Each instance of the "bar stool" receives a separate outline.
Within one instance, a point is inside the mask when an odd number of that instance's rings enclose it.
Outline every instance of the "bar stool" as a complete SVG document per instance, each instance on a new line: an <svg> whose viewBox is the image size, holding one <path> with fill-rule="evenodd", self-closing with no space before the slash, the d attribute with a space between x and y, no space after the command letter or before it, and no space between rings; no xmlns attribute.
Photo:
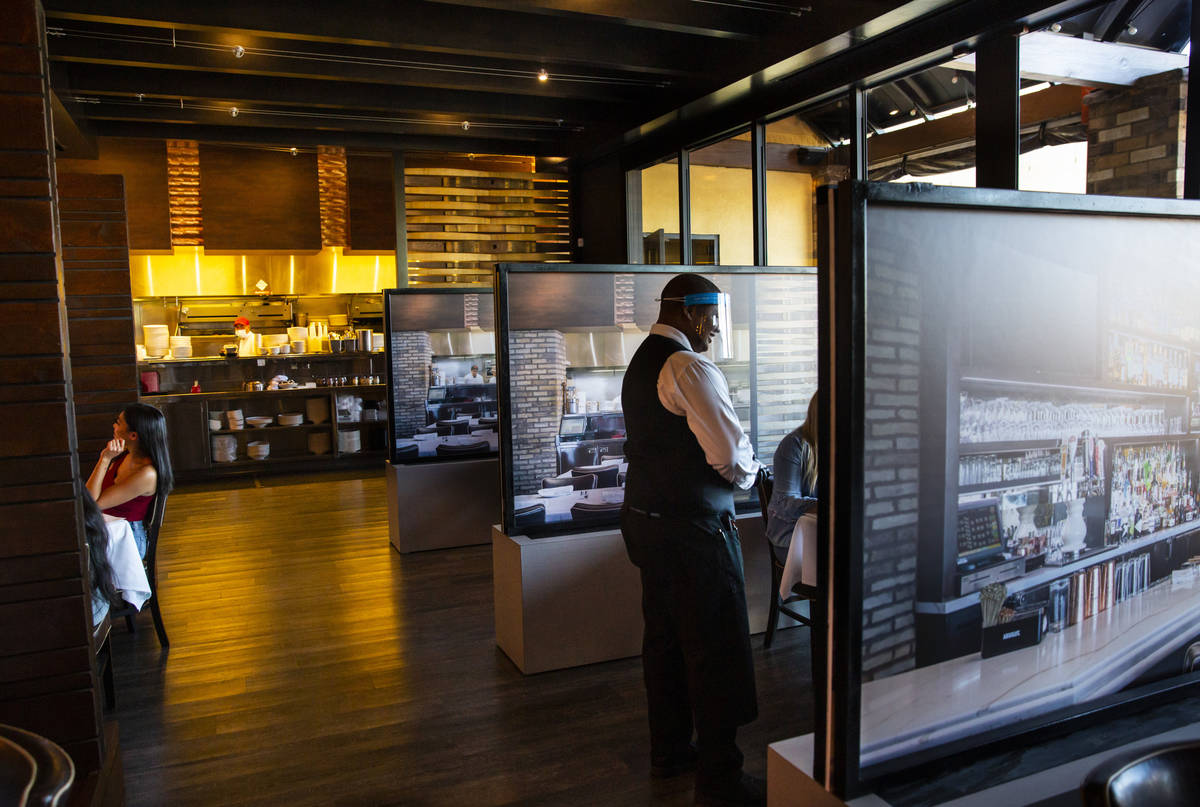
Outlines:
<svg viewBox="0 0 1200 807"><path fill-rule="evenodd" d="M1106 761L1089 773L1079 789L1085 807L1168 807L1200 803L1200 741L1193 740L1152 746L1121 753Z"/></svg>
<svg viewBox="0 0 1200 807"><path fill-rule="evenodd" d="M58 807L65 804L75 777L75 767L69 755L57 744L35 733L9 725L0 724L0 741L23 752L32 763L27 793L20 799L4 800L4 804L28 805L28 807ZM0 783L0 796L4 795L4 785Z"/></svg>

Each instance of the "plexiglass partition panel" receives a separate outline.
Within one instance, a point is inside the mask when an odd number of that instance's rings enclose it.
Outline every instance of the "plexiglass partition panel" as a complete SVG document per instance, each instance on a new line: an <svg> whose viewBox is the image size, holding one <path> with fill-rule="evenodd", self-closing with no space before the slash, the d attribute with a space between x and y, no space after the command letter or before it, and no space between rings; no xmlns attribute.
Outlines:
<svg viewBox="0 0 1200 807"><path fill-rule="evenodd" d="M390 456L392 463L409 463L492 455L498 453L499 429L495 356L494 304L491 289L404 289L385 292L388 335L389 396L392 421Z"/></svg>
<svg viewBox="0 0 1200 807"><path fill-rule="evenodd" d="M865 774L1035 727L1180 682L1200 668L1200 536L1197 441L1189 400L1198 390L1200 283L1193 256L1200 250L1200 219L1159 215L1173 202L1142 211L1116 200L1106 214L1076 197L929 189L913 193L868 186L865 214L865 344L863 374L861 523L862 605L860 764ZM1196 214L1197 206L1180 203L1179 212Z"/></svg>
<svg viewBox="0 0 1200 807"><path fill-rule="evenodd" d="M507 531L533 535L616 526L623 498L625 425L620 391L626 366L658 317L661 289L682 267L501 265L498 278L501 408L506 423L511 423L511 448L503 458ZM716 360L728 381L731 403L759 458L769 464L781 437L800 425L816 383L816 278L813 268L728 268L703 274L732 295L732 327L727 330L730 358ZM745 491L739 501L757 508L752 491Z"/></svg>

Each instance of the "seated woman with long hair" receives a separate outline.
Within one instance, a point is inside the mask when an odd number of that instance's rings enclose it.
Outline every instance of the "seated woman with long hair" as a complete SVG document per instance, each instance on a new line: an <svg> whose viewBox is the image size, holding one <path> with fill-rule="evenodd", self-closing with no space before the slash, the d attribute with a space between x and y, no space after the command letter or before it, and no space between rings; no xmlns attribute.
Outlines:
<svg viewBox="0 0 1200 807"><path fill-rule="evenodd" d="M90 586L92 601L93 626L99 624L109 612L110 608L121 604L121 597L114 583L114 572L108 556L109 534L104 516L90 493L84 491L81 497L84 520L84 528L89 558L90 578Z"/></svg>
<svg viewBox="0 0 1200 807"><path fill-rule="evenodd" d="M141 556L146 555L147 535L143 522L156 495L165 495L173 488L173 474L168 450L165 418L160 410L152 406L136 403L124 408L113 423L113 439L107 443L87 481L87 489L105 514L129 520Z"/></svg>
<svg viewBox="0 0 1200 807"><path fill-rule="evenodd" d="M773 544L785 548L789 546L799 519L806 514L814 514L818 495L817 442L817 393L813 394L809 404L805 422L781 440L774 455L774 481L772 495L768 505L767 537Z"/></svg>

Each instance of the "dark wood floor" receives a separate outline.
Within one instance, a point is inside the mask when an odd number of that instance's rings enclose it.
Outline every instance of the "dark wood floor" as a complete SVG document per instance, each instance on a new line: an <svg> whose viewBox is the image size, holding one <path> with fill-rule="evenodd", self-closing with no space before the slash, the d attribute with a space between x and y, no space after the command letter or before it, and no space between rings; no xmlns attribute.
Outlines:
<svg viewBox="0 0 1200 807"><path fill-rule="evenodd" d="M161 654L147 613L136 635L113 629L119 724L130 807L211 805L670 805L691 803L690 776L662 783L650 781L640 662L637 658L524 677L494 645L490 546L401 555L389 547L383 473L365 473L213 484L181 488L170 499L160 545L160 593L171 649ZM769 653L754 639L761 717L739 734L750 771L765 776L766 743L812 730L807 629L782 630Z"/></svg>

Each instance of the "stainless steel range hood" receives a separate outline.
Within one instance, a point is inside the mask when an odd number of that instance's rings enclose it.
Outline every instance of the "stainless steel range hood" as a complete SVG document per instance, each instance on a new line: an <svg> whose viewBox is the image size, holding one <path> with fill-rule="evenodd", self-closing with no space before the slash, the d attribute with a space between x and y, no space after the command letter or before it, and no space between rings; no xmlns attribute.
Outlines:
<svg viewBox="0 0 1200 807"><path fill-rule="evenodd" d="M285 328L292 324L292 303L282 300L243 298L191 298L180 302L179 315L179 326L182 333L228 332L232 330L234 320L240 316L250 321L252 329L260 331Z"/></svg>

